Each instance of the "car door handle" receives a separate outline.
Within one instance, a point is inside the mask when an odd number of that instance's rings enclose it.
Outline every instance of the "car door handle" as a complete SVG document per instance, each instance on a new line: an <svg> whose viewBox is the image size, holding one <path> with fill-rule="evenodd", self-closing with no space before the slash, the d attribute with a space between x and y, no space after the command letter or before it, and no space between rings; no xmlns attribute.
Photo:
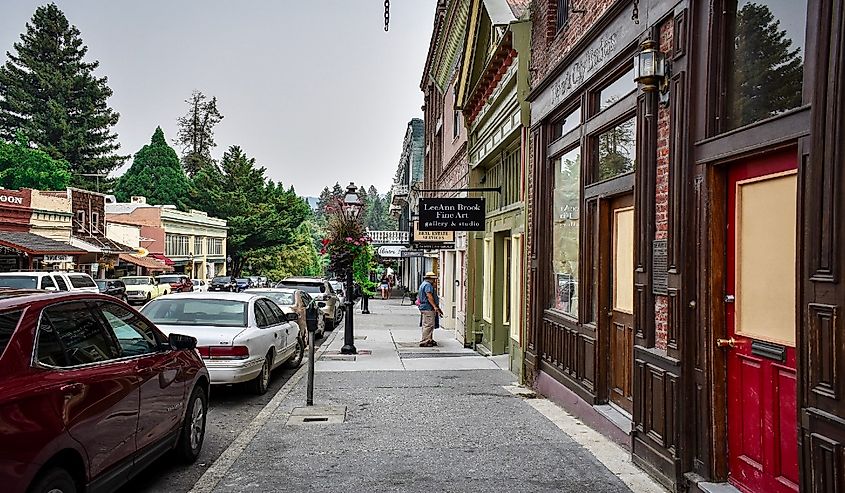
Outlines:
<svg viewBox="0 0 845 493"><path fill-rule="evenodd" d="M72 383L70 384L65 384L60 387L60 391L66 394L73 395L78 395L82 393L84 389L84 385L80 383Z"/></svg>

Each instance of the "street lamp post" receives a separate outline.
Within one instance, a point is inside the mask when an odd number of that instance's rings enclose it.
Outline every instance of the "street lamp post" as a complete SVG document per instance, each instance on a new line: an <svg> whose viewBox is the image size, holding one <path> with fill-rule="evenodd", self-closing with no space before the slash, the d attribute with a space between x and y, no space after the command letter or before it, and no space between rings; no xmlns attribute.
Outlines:
<svg viewBox="0 0 845 493"><path fill-rule="evenodd" d="M345 320L344 345L341 349L341 354L357 354L357 350L354 344L353 321L354 293L354 278L351 264L346 273L346 294L344 303L346 311ZM363 203L353 182L347 188L343 203L343 212L347 219L356 221L363 208Z"/></svg>

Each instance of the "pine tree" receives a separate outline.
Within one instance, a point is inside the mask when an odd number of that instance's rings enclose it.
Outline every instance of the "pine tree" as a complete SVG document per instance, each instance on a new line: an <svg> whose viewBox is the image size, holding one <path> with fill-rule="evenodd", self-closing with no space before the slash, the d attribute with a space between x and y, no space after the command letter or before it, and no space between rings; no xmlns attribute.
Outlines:
<svg viewBox="0 0 845 493"><path fill-rule="evenodd" d="M780 23L767 6L748 2L738 13L736 18L735 57L730 71L732 78L729 94L730 127L734 128L764 119L800 105L802 96L803 62L800 54L801 48L792 48L793 40L788 37L787 30L780 30Z"/></svg>
<svg viewBox="0 0 845 493"><path fill-rule="evenodd" d="M178 119L179 130L176 143L182 147L183 156L182 160L186 173L190 176L194 176L202 166L212 161L211 151L216 145L213 138L213 128L224 118L218 110L216 96L209 100L202 92L194 90L190 98L185 101L188 106L188 110L186 114Z"/></svg>
<svg viewBox="0 0 845 493"><path fill-rule="evenodd" d="M19 130L31 142L55 159L64 159L70 164L74 185L93 189L99 181L95 175L106 175L122 164L126 157L117 155L119 144L112 128L118 121L119 115L108 106L107 101L112 94L105 77L96 77L93 72L99 65L98 61L88 62L84 60L87 50L76 27L70 24L61 10L53 3L37 8L20 41L14 44L14 53L7 52L8 60L0 69L0 138L12 141Z"/></svg>
<svg viewBox="0 0 845 493"><path fill-rule="evenodd" d="M324 219L326 212L326 207L331 201L332 197L331 192L328 187L324 187L320 194L318 198L317 207L315 213L315 217L319 219Z"/></svg>
<svg viewBox="0 0 845 493"><path fill-rule="evenodd" d="M117 181L114 188L114 192L118 200L127 201L133 196L137 195L146 197L149 203L157 205L173 204L183 210L187 209L186 199L190 192L190 183L182 169L177 155L174 149L167 144L163 131L158 126L152 137L150 144L146 145L135 155L132 166Z"/></svg>
<svg viewBox="0 0 845 493"><path fill-rule="evenodd" d="M331 193L332 197L335 198L341 198L341 199L345 196L346 190L345 188L340 186L338 182L336 182L333 187Z"/></svg>

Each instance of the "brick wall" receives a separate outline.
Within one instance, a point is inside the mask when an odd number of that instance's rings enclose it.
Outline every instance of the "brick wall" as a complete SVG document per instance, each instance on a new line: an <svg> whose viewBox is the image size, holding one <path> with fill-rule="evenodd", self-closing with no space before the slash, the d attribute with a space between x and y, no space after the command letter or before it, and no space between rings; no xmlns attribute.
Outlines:
<svg viewBox="0 0 845 493"><path fill-rule="evenodd" d="M534 87L543 80L570 50L575 43L583 37L588 30L608 9L617 0L572 0L574 9L584 9L586 13L570 13L568 21L558 33L556 29L557 11L557 0L532 0L532 56L530 68L531 86Z"/></svg>
<svg viewBox="0 0 845 493"><path fill-rule="evenodd" d="M670 158L669 152L670 148L670 111L668 107L660 104L657 123L657 156L655 194L655 240L668 239L669 178ZM658 349L665 350L667 345L668 323L668 300L666 296L655 296L655 344ZM669 19L660 26L660 51L667 54L667 58L671 58L673 29L673 20Z"/></svg>

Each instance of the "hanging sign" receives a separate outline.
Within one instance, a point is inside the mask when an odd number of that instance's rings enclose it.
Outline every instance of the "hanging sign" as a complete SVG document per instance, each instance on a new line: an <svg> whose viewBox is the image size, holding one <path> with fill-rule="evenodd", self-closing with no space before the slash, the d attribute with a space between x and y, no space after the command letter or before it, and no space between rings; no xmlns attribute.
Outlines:
<svg viewBox="0 0 845 493"><path fill-rule="evenodd" d="M405 250L408 248L404 246L382 246L377 249L377 253L379 257L386 258L398 258L402 257Z"/></svg>
<svg viewBox="0 0 845 493"><path fill-rule="evenodd" d="M415 231L427 232L434 231L485 231L485 198L419 198L419 215L418 227Z"/></svg>

